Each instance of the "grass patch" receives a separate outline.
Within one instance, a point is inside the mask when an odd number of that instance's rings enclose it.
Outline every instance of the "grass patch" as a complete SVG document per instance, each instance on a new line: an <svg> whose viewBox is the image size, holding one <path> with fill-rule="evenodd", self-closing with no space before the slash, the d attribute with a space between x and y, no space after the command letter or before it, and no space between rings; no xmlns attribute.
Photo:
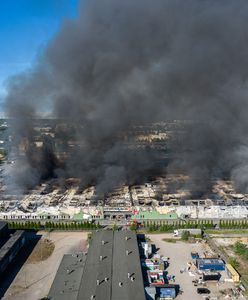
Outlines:
<svg viewBox="0 0 248 300"><path fill-rule="evenodd" d="M178 241L176 239L170 238L166 238L162 239L163 241L171 243L175 243Z"/></svg>
<svg viewBox="0 0 248 300"><path fill-rule="evenodd" d="M206 230L205 233L210 234L248 234L248 229L227 229L213 230L209 229L211 230Z"/></svg>
<svg viewBox="0 0 248 300"><path fill-rule="evenodd" d="M172 230L168 231L154 230L151 231L151 230L144 228L146 229L143 229L139 230L139 233L148 234L158 234L169 233L173 233L174 231Z"/></svg>
<svg viewBox="0 0 248 300"><path fill-rule="evenodd" d="M248 261L248 248L245 246L247 245L242 243L238 241L233 245L233 249L235 253L236 254L243 258L246 261Z"/></svg>
<svg viewBox="0 0 248 300"><path fill-rule="evenodd" d="M248 274L246 275L247 274L243 275L242 276L241 281L244 285L246 289L246 291L245 295L247 295L248 297Z"/></svg>

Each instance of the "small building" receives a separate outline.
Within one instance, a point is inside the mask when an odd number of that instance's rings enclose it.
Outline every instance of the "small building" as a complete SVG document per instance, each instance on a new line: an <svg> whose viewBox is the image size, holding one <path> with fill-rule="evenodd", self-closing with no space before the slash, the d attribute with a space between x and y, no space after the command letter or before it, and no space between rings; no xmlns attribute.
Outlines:
<svg viewBox="0 0 248 300"><path fill-rule="evenodd" d="M235 270L233 266L229 264L226 264L226 268L228 276L232 278L230 279L232 279L234 283L236 283L240 281L240 277L239 273Z"/></svg>
<svg viewBox="0 0 248 300"><path fill-rule="evenodd" d="M152 271L148 271L147 273L150 286L164 285L165 284L163 271L159 270L156 270Z"/></svg>
<svg viewBox="0 0 248 300"><path fill-rule="evenodd" d="M213 259L205 258L201 258L196 260L196 265L199 270L207 270L224 271L225 269L225 262L224 264L223 260L219 259L211 258Z"/></svg>

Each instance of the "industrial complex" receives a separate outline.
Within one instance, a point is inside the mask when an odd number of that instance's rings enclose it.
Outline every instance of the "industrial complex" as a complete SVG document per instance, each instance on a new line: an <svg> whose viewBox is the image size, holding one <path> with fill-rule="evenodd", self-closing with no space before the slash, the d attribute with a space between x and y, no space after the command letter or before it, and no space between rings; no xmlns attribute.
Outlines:
<svg viewBox="0 0 248 300"><path fill-rule="evenodd" d="M92 182L84 185L79 177L70 177L62 179L58 176L51 176L40 181L26 190L10 189L12 182L9 177L9 169L13 170L26 151L26 143L20 144L18 149L11 149L11 137L8 133L8 127L6 123L1 131L3 150L11 154L3 156L0 172L0 221L0 264L0 275L5 274L26 241L25 231L15 229L44 230L44 244L50 244L50 230L54 230L54 236L64 230L75 230L79 236L74 251L62 252L63 247L69 247L65 241L59 246L54 245L55 251L51 254L54 265L53 276L45 272L40 278L37 269L26 262L25 273L20 269L20 277L13 286L22 286L21 290L10 289L8 300L13 300L20 294L20 300L26 299L30 287L29 299L33 300L31 285L38 286L36 300L44 299L57 300L157 300L174 299L185 300L192 293L192 300L202 299L202 295L227 295L231 293L238 297L243 293L239 286L245 287L244 278L228 260L222 257L222 253L209 255L192 250L200 245L205 249L208 238L206 227L219 229L221 222L227 226L235 224L241 228L247 228L248 214L248 194L237 191L231 179L212 177L208 189L202 193L190 191L191 177L175 169L170 173L164 170L153 173L144 179L129 184L125 182L104 192L100 191L98 186ZM171 155L168 149L171 142L175 142L175 131L180 137L182 126L177 120L170 123L160 123L145 127L139 126L132 128L127 134L133 138L122 137L125 145L129 149L144 149L148 147L160 153L158 164L166 164ZM61 140L57 136L61 127L54 121L40 120L34 129L36 133L34 144L38 152L42 145L42 140L46 135L52 138L56 155L60 162L67 159L68 153L64 149L82 147L72 140L68 140L65 148L61 146ZM152 230L163 233L163 225L173 241L167 243L162 234L155 243L141 234L143 230ZM79 245L82 241L80 229L92 230L87 251L80 251ZM36 273L36 280L28 285L22 281L28 272L31 277ZM185 231L190 237L187 245L180 244ZM36 283L42 281L50 275L44 290ZM94 224L94 227L81 227L76 224L85 224ZM131 229L142 231L130 231L132 224L139 224ZM63 253L57 259L56 251ZM43 250L37 249L39 257ZM178 251L175 258L173 251ZM161 243L157 249L156 242ZM187 249L185 253L180 247ZM212 297L207 299L221 299Z"/></svg>
<svg viewBox="0 0 248 300"><path fill-rule="evenodd" d="M199 299L201 294L219 293L221 290L224 296L226 289L239 285L240 280L240 276L235 269L213 253L191 251L188 257L188 261L183 264L180 269L180 277L173 266L177 262L169 257L172 253L168 250L158 252L156 245L145 239L144 235L137 235L133 232L128 230L97 230L91 237L88 250L87 252L77 252L69 254L65 254L62 259L46 299L55 300L59 299L82 300L86 299L147 300L186 299L184 296L186 286L181 286L180 281L181 276L188 277L191 287L187 286L188 290L192 289L194 299ZM242 295L239 289L232 289L238 295ZM219 286L219 291L215 289ZM199 250L204 248L199 247Z"/></svg>
<svg viewBox="0 0 248 300"><path fill-rule="evenodd" d="M0 243L0 300L248 300L248 70L248 0L206 1L93 0L49 1L1 0L0 97Z"/></svg>
<svg viewBox="0 0 248 300"><path fill-rule="evenodd" d="M185 218L194 219L248 219L248 194L237 192L232 181L215 177L211 178L210 189L201 194L191 192L189 188L190 184L190 177L182 174L177 169L169 173L160 170L159 174L152 173L149 179L141 182L137 182L130 185L126 184L116 187L105 193L100 193L95 185L82 185L79 178L64 178L62 182L60 178L48 178L26 191L19 191L9 187L12 180L9 176L9 168L15 169L15 165L23 156L25 148L22 144L18 149L12 147L11 135L8 131L6 120L0 133L2 152L7 154L3 157L0 172L0 219L11 220L42 220L46 219L63 220L113 220L173 220ZM125 133L132 138L124 138L125 147L139 149L149 148L159 153L161 161L157 163L163 166L170 157L168 149L177 137L180 141L183 124L177 121L152 124L144 127L138 126ZM39 120L34 128L37 151L42 145L44 137L50 137L54 144L55 153L60 160L65 160L66 152L61 153L61 142L67 143L67 151L79 147L78 143L71 141L62 141L60 137L63 124L58 124L53 120Z"/></svg>

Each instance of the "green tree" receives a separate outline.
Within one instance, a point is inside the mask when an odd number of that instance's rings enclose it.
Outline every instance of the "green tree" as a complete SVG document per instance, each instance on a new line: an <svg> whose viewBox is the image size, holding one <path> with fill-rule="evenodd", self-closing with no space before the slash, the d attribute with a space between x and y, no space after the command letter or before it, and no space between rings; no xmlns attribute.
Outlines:
<svg viewBox="0 0 248 300"><path fill-rule="evenodd" d="M137 223L135 223L133 222L130 227L130 230L135 231L139 228L138 227Z"/></svg>
<svg viewBox="0 0 248 300"><path fill-rule="evenodd" d="M118 230L118 227L115 223L112 227L113 232L114 231Z"/></svg>
<svg viewBox="0 0 248 300"><path fill-rule="evenodd" d="M190 232L188 231L183 231L181 236L181 240L185 241L189 241L188 240L190 236Z"/></svg>

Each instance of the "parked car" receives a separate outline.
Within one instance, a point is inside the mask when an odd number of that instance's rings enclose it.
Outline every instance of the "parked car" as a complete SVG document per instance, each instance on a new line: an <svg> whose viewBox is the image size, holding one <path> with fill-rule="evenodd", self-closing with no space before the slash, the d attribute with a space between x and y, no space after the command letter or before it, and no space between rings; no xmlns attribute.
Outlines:
<svg viewBox="0 0 248 300"><path fill-rule="evenodd" d="M197 293L200 294L210 294L210 290L206 288L197 288Z"/></svg>

